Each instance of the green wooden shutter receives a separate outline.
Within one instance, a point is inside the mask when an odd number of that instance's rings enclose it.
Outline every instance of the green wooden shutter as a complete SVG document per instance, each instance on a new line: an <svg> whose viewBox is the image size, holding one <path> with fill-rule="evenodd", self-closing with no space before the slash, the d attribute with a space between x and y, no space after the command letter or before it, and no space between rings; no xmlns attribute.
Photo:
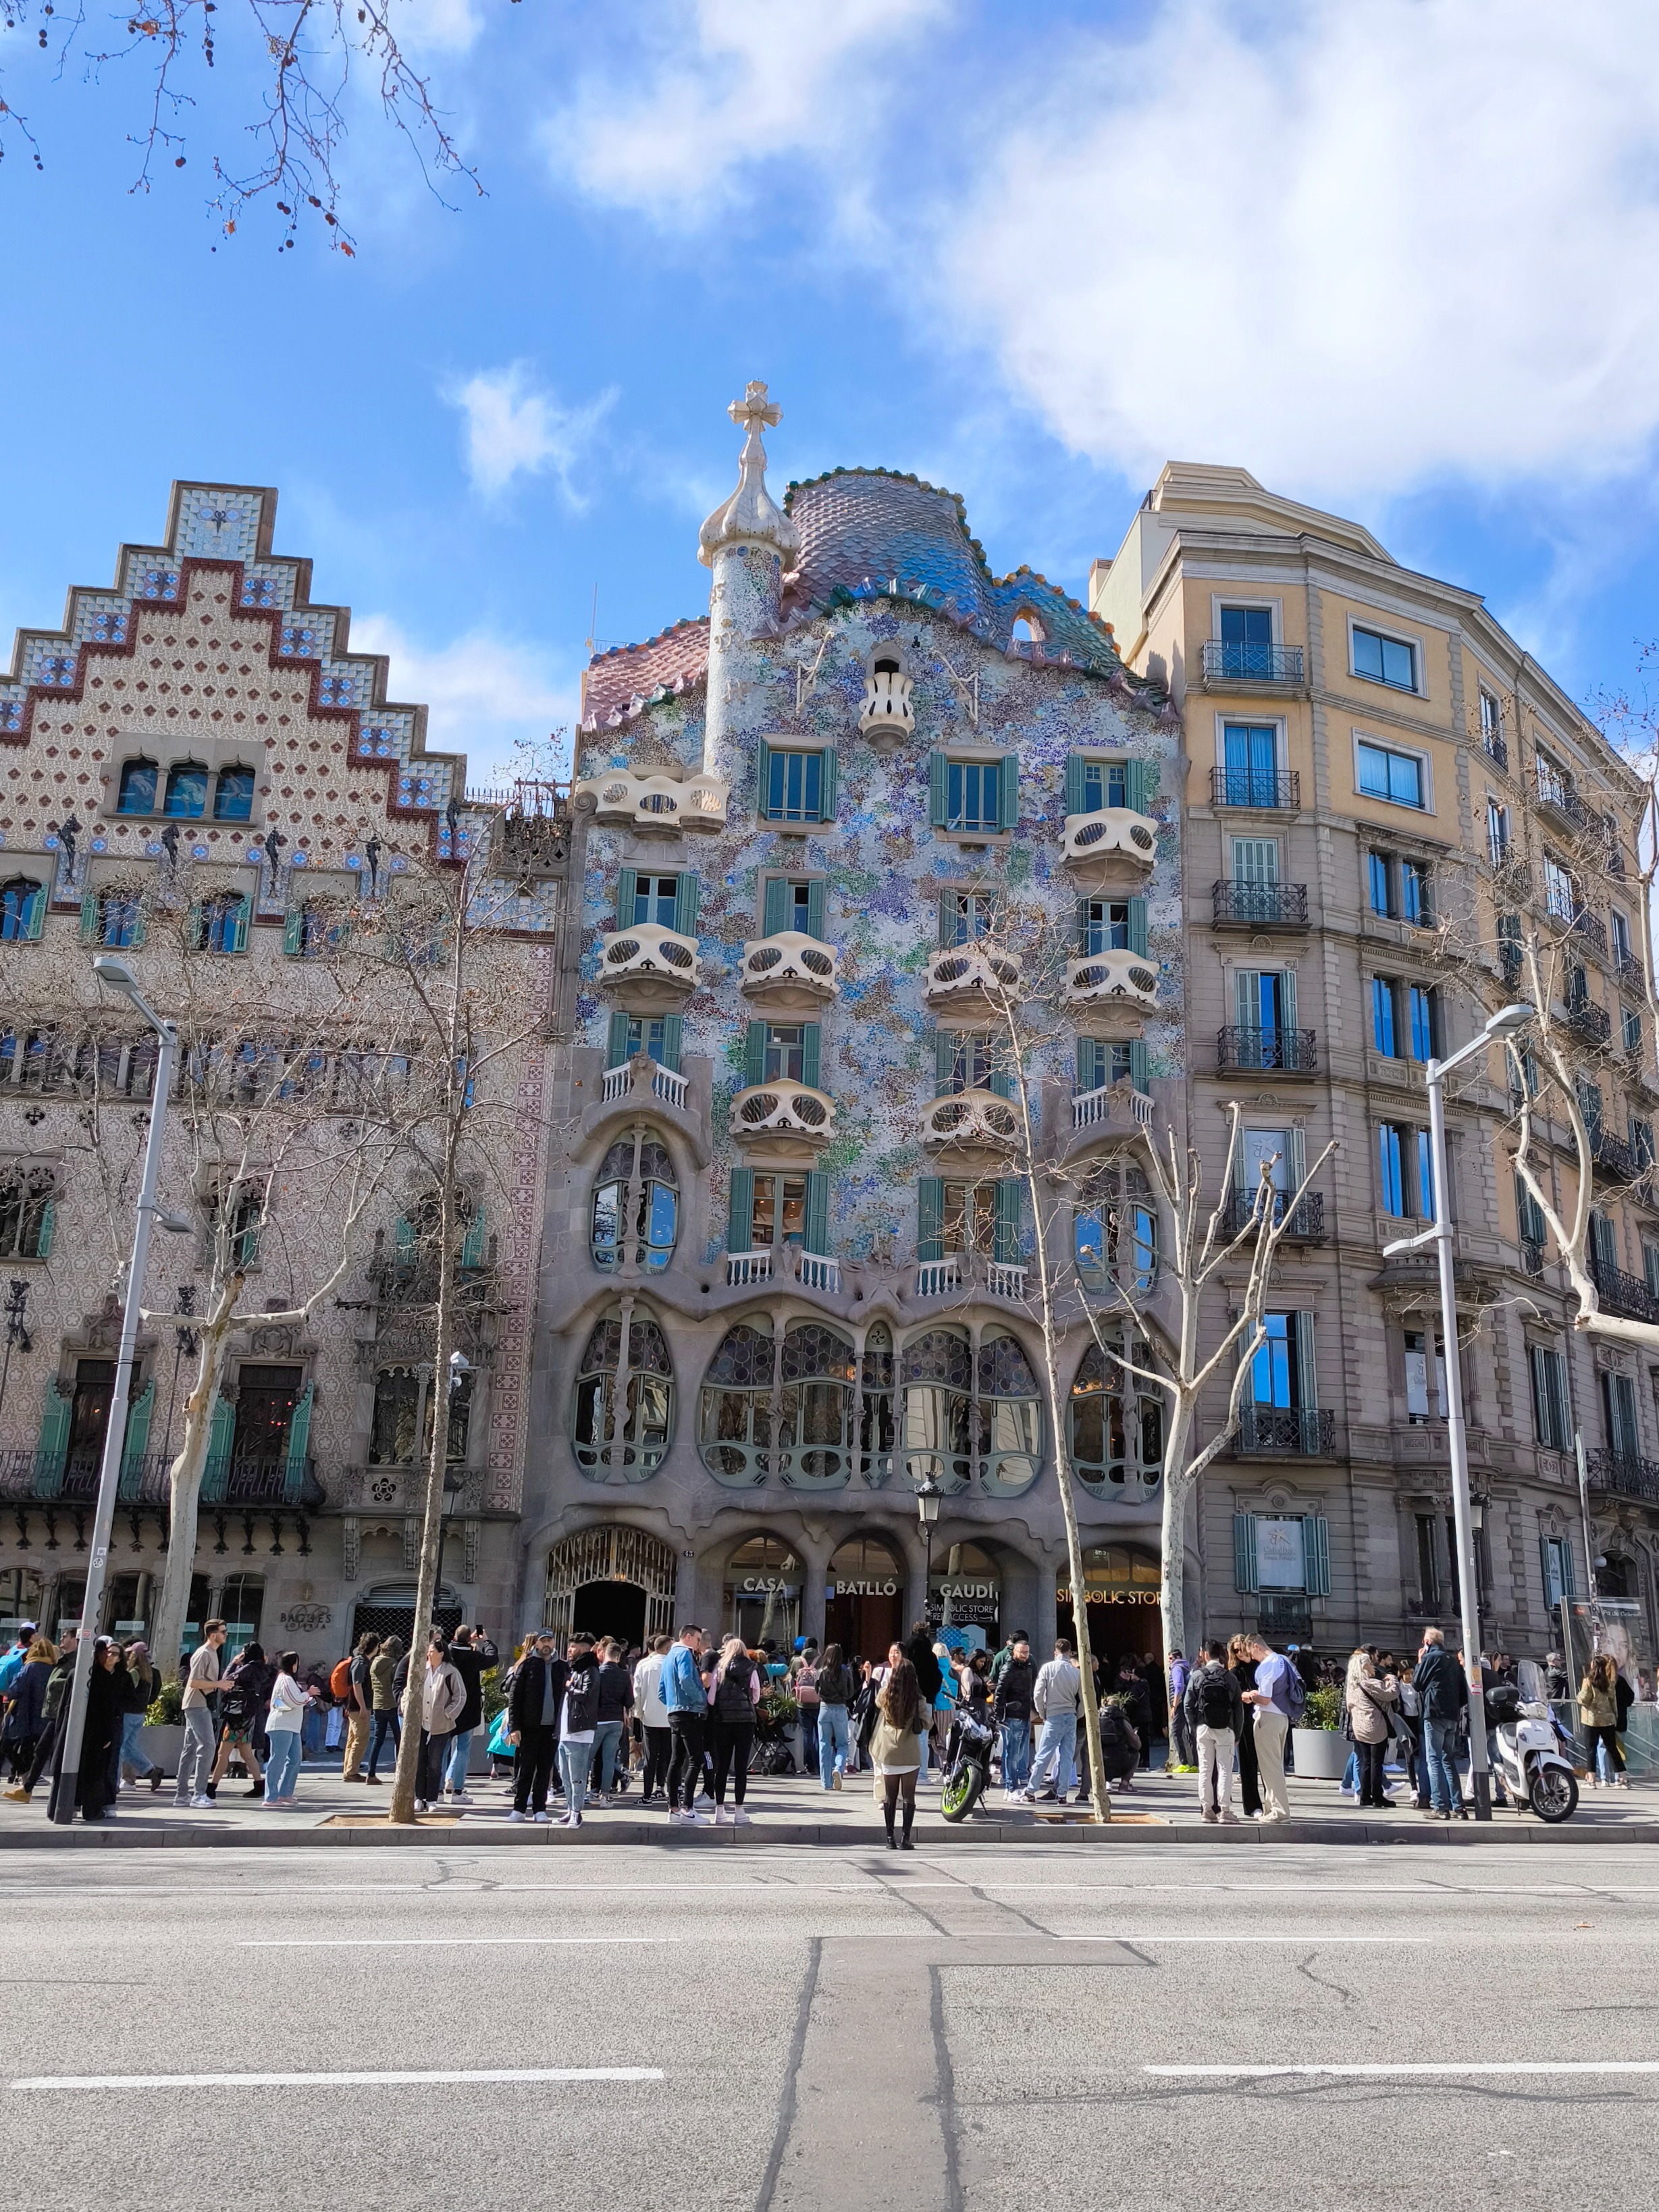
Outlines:
<svg viewBox="0 0 1659 2212"><path fill-rule="evenodd" d="M1074 927L1074 951L1080 955L1086 953L1088 948L1091 901L1086 897L1080 897L1076 903Z"/></svg>
<svg viewBox="0 0 1659 2212"><path fill-rule="evenodd" d="M22 935L26 941L38 941L42 938L48 901L46 886L36 884L29 895L24 912Z"/></svg>
<svg viewBox="0 0 1659 2212"><path fill-rule="evenodd" d="M663 1066L673 1073L679 1073L684 1037L684 1016L676 1014L665 1017L663 1023Z"/></svg>
<svg viewBox="0 0 1659 2212"><path fill-rule="evenodd" d="M1017 828L1019 816L1018 763L1017 755L1004 756L1000 763L999 779L999 828L1008 832Z"/></svg>
<svg viewBox="0 0 1659 2212"><path fill-rule="evenodd" d="M1305 1589L1308 1595L1325 1596L1330 1594L1329 1544L1328 1522L1323 1516L1306 1516L1304 1522Z"/></svg>
<svg viewBox="0 0 1659 2212"><path fill-rule="evenodd" d="M1130 808L1144 814L1148 812L1158 791L1161 764L1155 760L1132 760L1126 763L1124 784L1126 802Z"/></svg>
<svg viewBox="0 0 1659 2212"><path fill-rule="evenodd" d="M921 1262L935 1261L943 1259L944 1182L942 1177L921 1177L918 1186L918 1218L917 1256Z"/></svg>
<svg viewBox="0 0 1659 2212"><path fill-rule="evenodd" d="M285 957L296 957L301 956L303 950L305 920L303 909L295 909L288 914L284 925L283 950Z"/></svg>
<svg viewBox="0 0 1659 2212"><path fill-rule="evenodd" d="M935 1034L935 1096L946 1096L954 1084L959 1039L956 1033L939 1030Z"/></svg>
<svg viewBox="0 0 1659 2212"><path fill-rule="evenodd" d="M250 915L250 902L245 897L239 900L236 908L230 950L240 954L246 949Z"/></svg>
<svg viewBox="0 0 1659 2212"><path fill-rule="evenodd" d="M121 1462L119 1494L125 1499L139 1495L155 1399L155 1381L153 1376L137 1395L130 1401Z"/></svg>
<svg viewBox="0 0 1659 2212"><path fill-rule="evenodd" d="M399 1270L405 1271L411 1267L416 1258L416 1237L414 1225L407 1215L399 1214L394 1224L394 1261Z"/></svg>
<svg viewBox="0 0 1659 2212"><path fill-rule="evenodd" d="M1085 781L1085 762L1082 755L1072 754L1067 757L1065 766L1065 787L1064 811L1068 816L1080 814L1085 811L1084 788Z"/></svg>
<svg viewBox="0 0 1659 2212"><path fill-rule="evenodd" d="M821 1024L815 1023L803 1024L803 1081L814 1089L821 1087Z"/></svg>
<svg viewBox="0 0 1659 2212"><path fill-rule="evenodd" d="M633 867L623 867L618 872L616 893L616 927L619 930L633 927L637 884L637 872Z"/></svg>
<svg viewBox="0 0 1659 2212"><path fill-rule="evenodd" d="M1018 1084L1016 1075L1012 1069L998 1065L994 1066L988 1080L988 1087L997 1097L1011 1100L1018 1097ZM997 1058L1001 1058L1001 1042L998 1040Z"/></svg>
<svg viewBox="0 0 1659 2212"><path fill-rule="evenodd" d="M750 1019L747 1024L744 1038L744 1085L750 1086L759 1084L764 1079L765 1056L768 1025L763 1021Z"/></svg>
<svg viewBox="0 0 1659 2212"><path fill-rule="evenodd" d="M826 884L823 878L814 878L808 884L806 933L818 941L826 941Z"/></svg>
<svg viewBox="0 0 1659 2212"><path fill-rule="evenodd" d="M49 1198L41 1210L38 1239L33 1256L38 1260L45 1260L50 1255L55 1229L56 1198Z"/></svg>
<svg viewBox="0 0 1659 2212"><path fill-rule="evenodd" d="M764 739L758 741L757 757L757 793L756 811L762 816L767 815L769 809L771 749Z"/></svg>
<svg viewBox="0 0 1659 2212"><path fill-rule="evenodd" d="M936 828L947 826L949 819L948 757L944 752L936 750L929 756L929 801L931 825Z"/></svg>
<svg viewBox="0 0 1659 2212"><path fill-rule="evenodd" d="M1079 1037L1076 1046L1075 1090L1080 1096L1103 1086L1106 1080L1105 1046L1097 1040Z"/></svg>
<svg viewBox="0 0 1659 2212"><path fill-rule="evenodd" d="M82 944L91 944L97 941L99 920L98 898L96 892L89 887L82 893L80 913L80 937Z"/></svg>
<svg viewBox="0 0 1659 2212"><path fill-rule="evenodd" d="M628 1057L629 1018L626 1012L617 1011L610 1016L606 1066L611 1068L623 1065Z"/></svg>
<svg viewBox="0 0 1659 2212"><path fill-rule="evenodd" d="M480 1205L475 1210L462 1242L459 1264L464 1268L477 1268L485 1266L488 1255L488 1235L487 1217L483 1207Z"/></svg>
<svg viewBox="0 0 1659 2212"><path fill-rule="evenodd" d="M1147 902L1145 898L1133 897L1127 901L1127 945L1130 951L1144 957L1147 957Z"/></svg>
<svg viewBox="0 0 1659 2212"><path fill-rule="evenodd" d="M1301 1311L1294 1316L1300 1399L1300 1404L1305 1408L1315 1408L1319 1405L1314 1338L1314 1315L1310 1311Z"/></svg>
<svg viewBox="0 0 1659 2212"><path fill-rule="evenodd" d="M819 820L828 823L836 817L838 793L838 753L834 746L823 749L822 760Z"/></svg>
<svg viewBox="0 0 1659 2212"><path fill-rule="evenodd" d="M141 949L145 942L147 933L147 912L142 901L138 902L130 939L130 949Z"/></svg>
<svg viewBox="0 0 1659 2212"><path fill-rule="evenodd" d="M755 1170L740 1166L732 1170L729 1200L727 1234L727 1250L733 1254L746 1253L750 1249L752 1236Z"/></svg>
<svg viewBox="0 0 1659 2212"><path fill-rule="evenodd" d="M994 1195L994 1259L1000 1264L1013 1265L1019 1261L1021 1249L1023 1184L1018 1178L1006 1178L997 1181Z"/></svg>
<svg viewBox="0 0 1659 2212"><path fill-rule="evenodd" d="M938 907L938 945L940 950L949 949L954 945L957 913L955 902L957 895L951 890L940 894Z"/></svg>
<svg viewBox="0 0 1659 2212"><path fill-rule="evenodd" d="M303 1494L309 1447L309 1430L314 1400L314 1383L307 1383L295 1403L290 1420L284 1471L284 1496L287 1503L298 1504ZM482 1224L482 1212L477 1218Z"/></svg>
<svg viewBox="0 0 1659 2212"><path fill-rule="evenodd" d="M700 904L700 880L695 873L685 872L678 875L675 903L675 928L684 935L696 937Z"/></svg>
<svg viewBox="0 0 1659 2212"><path fill-rule="evenodd" d="M763 935L769 936L782 932L787 927L792 904L792 886L786 878L775 878L767 881L764 889Z"/></svg>
<svg viewBox="0 0 1659 2212"><path fill-rule="evenodd" d="M1236 1513L1233 1521L1235 1589L1243 1593L1255 1593L1258 1589L1255 1521L1254 1516L1247 1513Z"/></svg>
<svg viewBox="0 0 1659 2212"><path fill-rule="evenodd" d="M205 949L204 921L205 909L202 901L193 901L188 908L187 939L189 949L198 951Z"/></svg>
<svg viewBox="0 0 1659 2212"><path fill-rule="evenodd" d="M60 1492L73 1410L73 1397L60 1395L55 1376L47 1376L41 1422L37 1442L34 1488L37 1498L57 1497Z"/></svg>
<svg viewBox="0 0 1659 2212"><path fill-rule="evenodd" d="M1131 1084L1133 1089L1143 1095L1148 1094L1150 1088L1150 1046L1143 1040L1130 1041L1128 1050Z"/></svg>
<svg viewBox="0 0 1659 2212"><path fill-rule="evenodd" d="M804 1249L810 1254L827 1255L830 1250L829 1232L830 1178L827 1173L811 1170L806 1176L806 1188Z"/></svg>
<svg viewBox="0 0 1659 2212"><path fill-rule="evenodd" d="M207 1462L199 1494L204 1503L216 1504L223 1501L228 1486L235 1425L235 1407L222 1395L216 1397L211 1420Z"/></svg>

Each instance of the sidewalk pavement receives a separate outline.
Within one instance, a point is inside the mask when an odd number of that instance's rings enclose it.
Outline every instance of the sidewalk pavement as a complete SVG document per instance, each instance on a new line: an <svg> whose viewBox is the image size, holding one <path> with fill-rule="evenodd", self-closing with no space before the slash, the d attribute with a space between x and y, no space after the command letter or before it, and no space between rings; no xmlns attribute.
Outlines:
<svg viewBox="0 0 1659 2212"><path fill-rule="evenodd" d="M68 1847L420 1845L669 1844L678 1847L881 1844L884 1832L868 1774L848 1776L842 1790L824 1792L815 1778L750 1776L746 1826L671 1825L664 1807L641 1808L635 1789L607 1807L589 1803L581 1829L509 1823L511 1783L471 1777L472 1803L423 1816L416 1826L392 1828L386 1823L391 1789L344 1784L335 1766L303 1769L293 1811L274 1813L246 1795L245 1781L227 1782L211 1814L173 1808L167 1787L123 1791L115 1814L101 1824L56 1827L47 1820L45 1789L27 1807L0 1799L0 1850L61 1844ZM986 1811L959 1825L942 1820L936 1776L921 1784L915 1833L928 1842L1037 1844L1043 1837L1122 1844L1407 1844L1459 1846L1526 1843L1659 1843L1659 1783L1635 1781L1628 1790L1600 1791L1583 1784L1578 1814L1560 1826L1499 1808L1490 1824L1427 1820L1398 1788L1396 1809L1381 1814L1341 1801L1336 1782L1289 1779L1291 1820L1278 1823L1205 1824L1200 1817L1196 1777L1158 1771L1140 1773L1131 1790L1114 1792L1112 1823L1103 1827L1085 1818L1053 1820L993 1790Z"/></svg>

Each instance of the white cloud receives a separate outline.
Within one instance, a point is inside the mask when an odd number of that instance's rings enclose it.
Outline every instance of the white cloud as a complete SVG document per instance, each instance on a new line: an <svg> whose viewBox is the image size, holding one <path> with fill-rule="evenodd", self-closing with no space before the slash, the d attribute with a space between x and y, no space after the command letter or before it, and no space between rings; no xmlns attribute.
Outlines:
<svg viewBox="0 0 1659 2212"><path fill-rule="evenodd" d="M423 644L386 616L354 617L350 641L352 648L389 655L388 692L395 701L425 704L428 708L427 743L430 750L465 752L471 787L499 787L520 773L514 744L540 744L555 728L574 729L578 716L578 682L541 648L475 630L440 647Z"/></svg>
<svg viewBox="0 0 1659 2212"><path fill-rule="evenodd" d="M518 474L552 476L568 506L578 508L585 503L574 482L574 469L590 450L597 428L615 401L615 390L605 392L582 407L567 408L553 394L533 386L529 364L518 361L500 370L479 371L444 388L444 398L465 415L467 471L474 488L487 496L500 495Z"/></svg>
<svg viewBox="0 0 1659 2212"><path fill-rule="evenodd" d="M1451 472L1491 482L1567 469L1618 470L1639 458L1659 422L1659 216L1653 179L1659 144L1659 15L1629 0L1564 13L1540 0L1303 0L1267 17L1224 0L1180 0L1137 50L1092 38L1072 45L1039 107L1010 112L969 203L939 221L936 301L953 302L958 331L990 344L1011 383L1078 449L1145 472L1168 455L1242 462L1262 476L1335 496L1395 489Z"/></svg>
<svg viewBox="0 0 1659 2212"><path fill-rule="evenodd" d="M780 177L814 179L832 221L817 222L809 251L863 256L917 343L994 363L998 397L1025 403L1073 450L1143 476L1168 456L1240 462L1286 490L1360 502L1453 477L1498 486L1639 466L1659 426L1659 13L1648 0L1602 0L1569 11L1541 0L1164 0L1144 37L1025 10L1012 25L950 0L672 0L632 63L586 82L557 128L556 155L588 195L640 210L665 229L724 217L735 200L766 215Z"/></svg>
<svg viewBox="0 0 1659 2212"><path fill-rule="evenodd" d="M401 0L392 21L401 43L411 52L465 53L471 48L483 30L483 19L471 0Z"/></svg>
<svg viewBox="0 0 1659 2212"><path fill-rule="evenodd" d="M852 140L872 131L896 100L907 106L915 93L908 51L914 38L955 12L953 0L668 0L650 15L643 45L611 72L590 77L547 133L552 158L594 198L650 213L673 226L695 218L728 201L745 170L781 155L838 155Z"/></svg>

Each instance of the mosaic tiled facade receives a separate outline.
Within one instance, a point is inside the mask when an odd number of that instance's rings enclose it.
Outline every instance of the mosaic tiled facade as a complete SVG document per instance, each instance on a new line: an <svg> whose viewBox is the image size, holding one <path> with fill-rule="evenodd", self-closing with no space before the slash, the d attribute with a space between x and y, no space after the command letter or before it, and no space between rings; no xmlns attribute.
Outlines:
<svg viewBox="0 0 1659 2212"><path fill-rule="evenodd" d="M0 1279L25 1285L21 1321L7 1346L0 1419L0 1617L26 1610L52 1624L73 1612L101 1438L100 1401L116 1341L113 1261L127 1232L76 1143L78 1103L19 1010L94 1004L88 917L106 884L131 890L136 910L186 867L243 908L240 937L185 954L210 995L215 972L240 1004L267 994L273 1019L299 1018L331 981L295 956L296 917L313 888L368 914L411 871L452 863L498 834L500 803L468 803L464 757L427 751L425 708L392 698L385 659L351 652L347 611L312 600L310 563L274 552L275 493L256 488L179 484L162 544L123 548L112 589L74 589L61 633L23 632L0 697ZM223 1497L203 1512L197 1565L207 1602L322 1658L343 1648L358 1604L395 1604L411 1583L418 1501L413 1466L376 1462L376 1407L387 1361L419 1367L420 1349L388 1310L375 1254L393 1237L404 1183L397 1182L368 1227L361 1263L306 1329L239 1331L225 1388L227 1439L255 1376L272 1407L287 1389L296 1407L283 1434L301 1474L273 1497ZM479 1179L493 1188L478 1240L498 1316L477 1375L446 1576L456 1603L501 1624L518 1604L517 1540L548 1128L546 1044L536 1036L502 1066L506 1110ZM193 1362L170 1328L143 1335L106 1618L146 1621L160 1565L168 1455L178 1449ZM479 879L530 1009L555 1006L563 870L539 862ZM121 951L163 1012L181 975L179 946L155 930ZM199 1271L191 1240L161 1238L153 1255L150 1298L166 1308ZM330 1231L310 1213L302 1161L288 1173L279 1234L303 1255ZM51 1181L51 1236L6 1199L23 1173ZM189 1194L184 1146L174 1133L163 1166L164 1200L177 1208ZM136 1143L146 1113L139 1088L112 1124ZM273 1273L249 1303L282 1306L287 1285Z"/></svg>
<svg viewBox="0 0 1659 2212"><path fill-rule="evenodd" d="M980 1609L1049 1632L1063 1545L1047 1417L997 1411L1041 1369L1028 1279L1030 1212L995 1143L1006 1079L972 1056L995 1024L952 991L983 915L1059 977L1027 1065L1046 1169L1121 1152L1154 1094L1178 1098L1183 1061L1176 724L1161 690L1127 676L1106 628L1031 571L994 579L953 495L889 471L843 470L770 499L760 434L776 413L757 386L732 412L747 432L738 491L703 528L710 614L591 664L577 774L582 934L560 1115L572 1139L550 1187L541 1408L526 1491L528 1572L550 1561L550 1604L586 1604L570 1562L617 1529L653 1542L681 1619L787 1624L870 1640L879 1620L845 1610L859 1583L918 1613L924 1558L915 1502L923 1431L960 1385L969 1448L951 1451L933 1564L997 1591ZM1092 1467L1081 1500L1091 1545L1156 1540L1157 1498ZM1136 970L1103 1019L1062 985L1090 949ZM1062 1359L1068 1393L1089 1340L1073 1301ZM1055 1188L1057 1234L1070 1238L1075 1206ZM847 1545L866 1544L867 1573L851 1575ZM1081 902L1100 893L1094 946ZM1087 861L1103 836L1121 866Z"/></svg>

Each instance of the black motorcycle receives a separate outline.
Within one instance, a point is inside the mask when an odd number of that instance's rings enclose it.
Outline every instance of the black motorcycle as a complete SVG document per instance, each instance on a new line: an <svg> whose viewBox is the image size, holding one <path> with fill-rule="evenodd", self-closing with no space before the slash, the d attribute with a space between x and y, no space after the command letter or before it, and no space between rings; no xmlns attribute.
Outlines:
<svg viewBox="0 0 1659 2212"><path fill-rule="evenodd" d="M967 1820L989 1786L991 1759L996 1739L995 1727L968 1711L957 1715L949 1742L939 1805L945 1820L957 1823Z"/></svg>

